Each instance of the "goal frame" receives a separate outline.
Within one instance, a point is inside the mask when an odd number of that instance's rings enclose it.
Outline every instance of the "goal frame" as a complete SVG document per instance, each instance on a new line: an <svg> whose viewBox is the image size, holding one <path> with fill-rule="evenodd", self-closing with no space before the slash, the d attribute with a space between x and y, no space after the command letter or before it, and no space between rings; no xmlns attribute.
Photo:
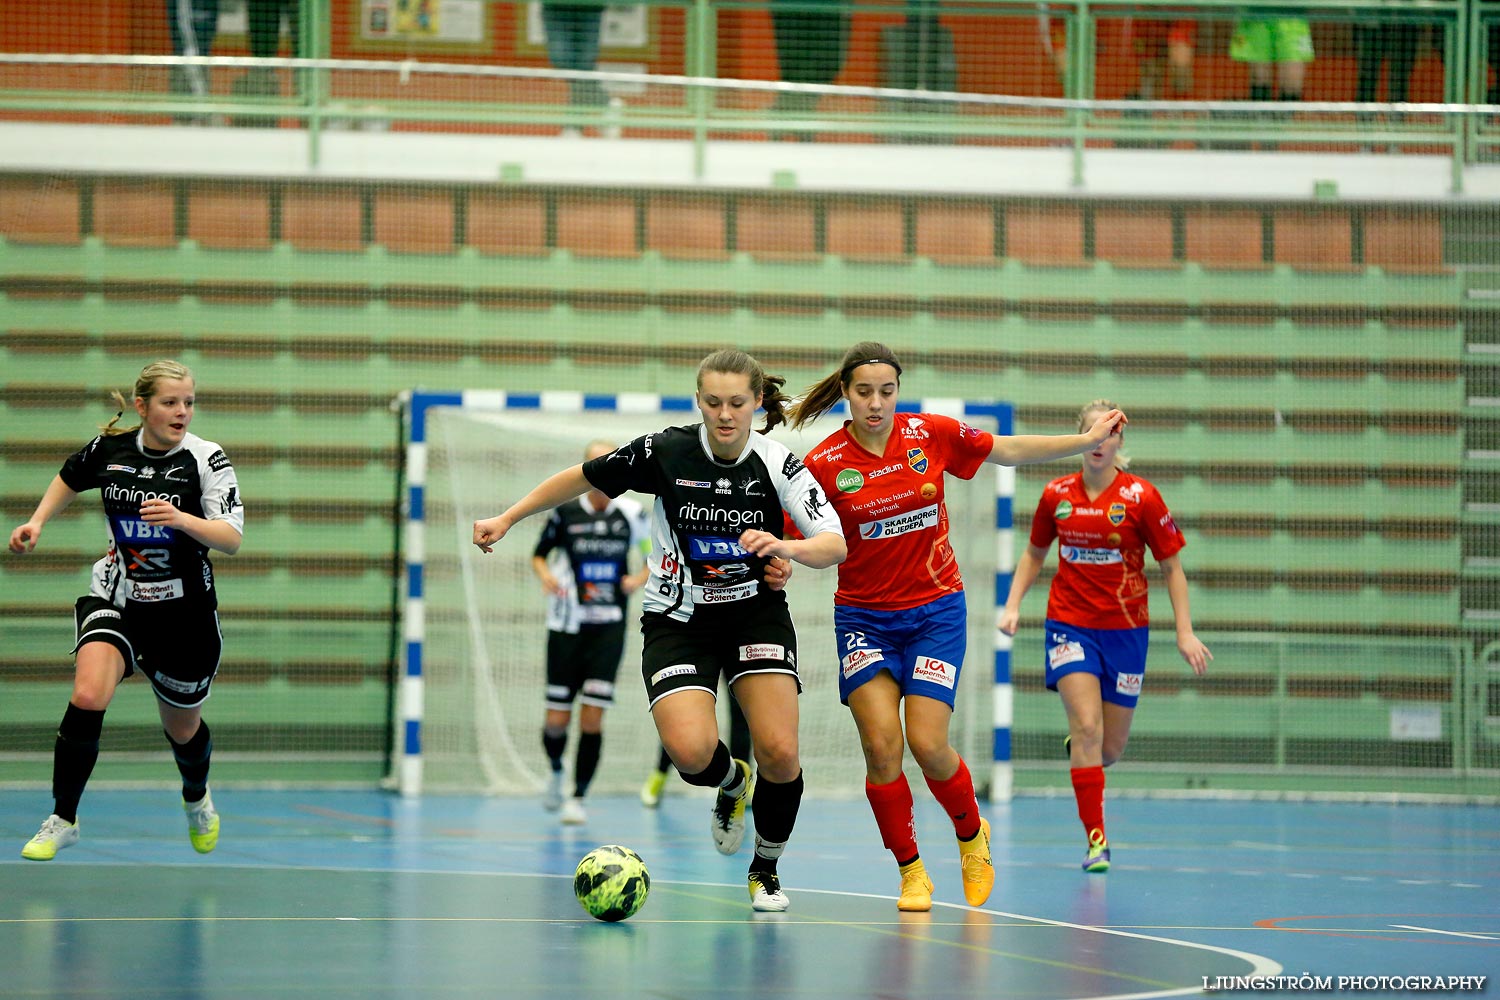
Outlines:
<svg viewBox="0 0 1500 1000"><path fill-rule="evenodd" d="M419 796L423 787L424 651L426 624L424 573L426 546L427 427L429 412L439 407L494 411L518 410L565 413L673 414L697 412L694 397L639 393L600 394L571 391L512 393L500 390L417 391L404 392L397 401L405 412L407 428L403 467L405 482L402 513L403 597L399 611L402 650L396 696L392 769L394 786L403 797ZM998 628L999 615L1010 588L1015 563L1014 502L1016 479L1014 467L995 467L994 524L996 549L994 599L991 762L988 801L1010 801L1013 791L1011 744L1014 699L1011 681L1011 638ZM996 435L1013 435L1015 409L1012 403L930 397L898 404L898 412L930 412L967 420L994 421Z"/></svg>

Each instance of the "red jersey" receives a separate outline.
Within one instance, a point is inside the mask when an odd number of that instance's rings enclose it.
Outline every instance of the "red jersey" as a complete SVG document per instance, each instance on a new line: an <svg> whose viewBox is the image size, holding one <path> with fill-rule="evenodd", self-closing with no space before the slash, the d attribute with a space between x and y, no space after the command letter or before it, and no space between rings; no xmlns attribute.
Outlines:
<svg viewBox="0 0 1500 1000"><path fill-rule="evenodd" d="M1147 585L1144 569L1146 546L1158 561L1174 555L1186 544L1158 490L1146 480L1121 471L1100 496L1090 501L1079 472L1051 481L1044 490L1031 524L1030 543L1040 549L1048 548L1055 537L1059 540L1059 569L1050 587L1047 618L1092 629L1122 629L1148 626Z"/></svg>
<svg viewBox="0 0 1500 1000"><path fill-rule="evenodd" d="M932 414L897 413L883 454L875 455L858 444L848 430L849 421L810 452L804 462L822 487L844 527L848 556L839 567L836 603L878 610L900 610L921 606L964 587L949 539L949 522L944 500L944 472L966 480L972 478L992 449L993 435L949 417Z"/></svg>

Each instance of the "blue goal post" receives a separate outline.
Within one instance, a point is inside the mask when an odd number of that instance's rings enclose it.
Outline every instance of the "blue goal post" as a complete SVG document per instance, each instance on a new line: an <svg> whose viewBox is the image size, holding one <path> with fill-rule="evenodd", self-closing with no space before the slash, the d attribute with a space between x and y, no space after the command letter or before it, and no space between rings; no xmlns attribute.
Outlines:
<svg viewBox="0 0 1500 1000"><path fill-rule="evenodd" d="M407 433L404 459L405 505L402 541L405 574L401 615L403 654L396 697L394 784L403 796L420 795L423 781L424 643L426 636L425 592L427 451L429 414L440 406L477 411L529 411L564 414L697 414L694 397L643 393L595 394L565 391L515 394L497 390L432 391L414 390L399 398L406 412ZM998 629L998 618L1010 588L1015 562L1014 517L1015 469L995 466L995 542L992 757L990 766L989 801L1010 801L1013 790L1011 735L1014 702L1011 680L1011 638ZM937 397L899 403L899 411L937 413L965 420L1006 437L1014 433L1014 405L1002 402L980 402ZM843 403L831 413L843 412Z"/></svg>

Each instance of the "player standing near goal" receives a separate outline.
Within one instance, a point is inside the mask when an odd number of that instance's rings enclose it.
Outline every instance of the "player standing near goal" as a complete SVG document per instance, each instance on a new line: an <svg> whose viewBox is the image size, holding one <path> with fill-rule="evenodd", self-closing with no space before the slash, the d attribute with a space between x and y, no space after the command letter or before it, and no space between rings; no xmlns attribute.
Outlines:
<svg viewBox="0 0 1500 1000"><path fill-rule="evenodd" d="M988 899L994 882L987 821L981 816L970 772L949 741L949 727L967 640L967 612L961 576L951 544L943 491L944 474L971 479L983 463L1014 465L1051 460L1095 447L1126 419L1117 409L1101 415L1087 433L1052 437L994 435L943 415L896 413L902 365L883 343L863 342L848 350L838 370L814 385L789 414L794 428L815 419L844 398L851 418L807 455L806 464L827 492L850 540L848 558L839 568L834 614L836 647L840 653L840 698L851 710L861 738L867 770L866 792L885 846L893 852L902 878L898 910L930 911L933 886L920 857L915 837L913 796L903 771L904 747L909 745L932 793L951 818L958 839L965 898L978 907Z"/></svg>
<svg viewBox="0 0 1500 1000"><path fill-rule="evenodd" d="M521 519L594 489L613 497L629 490L655 495L649 582L643 590L643 676L659 738L687 783L718 790L711 817L716 849L732 855L743 840L749 767L733 757L718 735L714 701L721 671L746 714L759 770L753 805L757 838L747 881L753 908L766 912L787 909L776 868L795 823L803 788L798 742L796 635L784 595L764 582L764 566L775 556L820 569L841 562L847 552L840 525L817 481L785 446L751 430L757 408L766 408L765 431L784 421L782 379L766 375L754 358L738 350L721 350L704 359L698 368L696 401L704 422L639 437L612 453L553 475L500 515L474 522L473 542L486 553ZM803 539L783 538L783 512L790 514Z"/></svg>
<svg viewBox="0 0 1500 1000"><path fill-rule="evenodd" d="M1021 600L1036 580L1054 537L1059 541L1060 567L1051 584L1045 622L1045 672L1047 688L1059 692L1068 718L1071 779L1088 846L1082 868L1089 872L1107 872L1111 860L1103 821L1104 770L1123 754L1143 680L1149 639L1145 550L1148 546L1163 570L1174 615L1178 651L1197 675L1203 675L1212 654L1193 632L1185 574L1177 555L1186 543L1158 490L1144 479L1126 472L1122 429L1082 456L1082 471L1053 480L1043 490L1030 530L1030 544L1020 556L998 627L1009 636L1017 631ZM1117 412L1110 401L1096 399L1079 412L1079 427L1098 426L1102 414Z"/></svg>
<svg viewBox="0 0 1500 1000"><path fill-rule="evenodd" d="M542 743L552 768L543 803L550 812L560 810L560 822L572 825L587 822L583 800L601 757L604 711L613 704L615 680L624 649L625 608L629 595L640 589L649 574L644 565L637 573L629 573L629 553L649 537L649 527L642 506L628 497L611 498L595 489L552 510L533 553L532 568L548 597L545 714ZM563 797L563 759L574 700L579 700L579 734L575 757L573 796ZM609 455L617 446L609 441L593 441L585 449L585 461Z"/></svg>
<svg viewBox="0 0 1500 1000"><path fill-rule="evenodd" d="M220 446L188 432L195 408L195 381L189 368L166 359L144 367L135 384L134 407L142 421L133 428L116 428L126 405L123 395L113 393L121 410L88 445L65 461L29 520L10 533L9 551L20 555L34 550L46 522L86 490L100 489L110 534L106 555L94 564L89 593L75 602L76 637L74 687L55 742L53 779L54 811L22 850L24 859L46 861L79 840L78 805L98 756L103 717L120 682L138 669L150 680L167 738L181 775L190 842L200 854L214 850L221 825L207 788L212 741L200 710L219 666L221 642L210 550L234 554L242 544L243 514L234 468Z"/></svg>

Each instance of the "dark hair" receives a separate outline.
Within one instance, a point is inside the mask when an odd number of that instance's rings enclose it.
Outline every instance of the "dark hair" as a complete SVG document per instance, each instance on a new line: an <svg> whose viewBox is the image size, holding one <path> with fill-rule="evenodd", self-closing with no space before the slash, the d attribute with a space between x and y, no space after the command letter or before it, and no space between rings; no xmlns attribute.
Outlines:
<svg viewBox="0 0 1500 1000"><path fill-rule="evenodd" d="M701 393L704 373L742 374L748 377L750 392L761 397L761 405L765 412L765 423L760 433L766 433L776 425L787 422L784 407L790 399L780 391L785 382L784 378L767 374L755 358L740 350L727 348L715 352L703 359L699 366L696 379L697 390Z"/></svg>
<svg viewBox="0 0 1500 1000"><path fill-rule="evenodd" d="M793 430L815 420L838 403L851 380L854 369L867 364L887 364L894 368L897 374L898 385L903 368L893 351L884 344L872 341L857 343L845 353L839 369L809 388L790 411L789 417Z"/></svg>
<svg viewBox="0 0 1500 1000"><path fill-rule="evenodd" d="M150 400L157 392L159 382L168 379L196 381L190 369L178 362L171 360L161 360L147 365L141 372L134 385L134 397ZM115 416L106 424L100 427L101 433L106 436L132 433L140 428L141 424L126 428L117 427L128 401L118 390L112 390L111 395L119 408Z"/></svg>

